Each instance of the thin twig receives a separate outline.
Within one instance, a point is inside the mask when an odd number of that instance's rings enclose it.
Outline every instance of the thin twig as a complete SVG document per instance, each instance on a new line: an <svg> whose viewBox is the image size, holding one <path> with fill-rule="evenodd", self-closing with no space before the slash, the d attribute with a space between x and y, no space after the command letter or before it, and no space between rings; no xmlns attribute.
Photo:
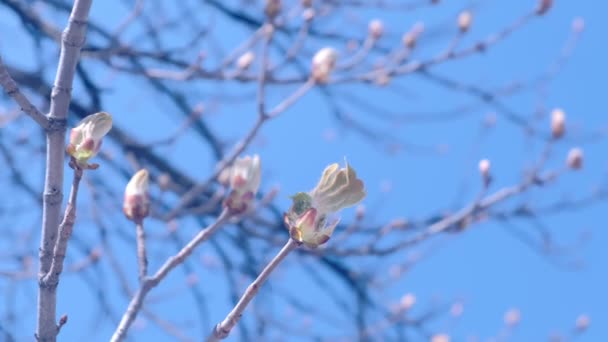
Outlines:
<svg viewBox="0 0 608 342"><path fill-rule="evenodd" d="M244 311L253 298L257 295L261 287L273 271L285 258L289 253L299 246L298 242L290 238L288 241L275 257L269 262L260 274L248 287L236 305L223 321L216 326L211 334L207 339L207 342L216 342L227 337L232 329L238 322L242 316Z"/></svg>
<svg viewBox="0 0 608 342"><path fill-rule="evenodd" d="M61 217L61 204L63 197L62 191L64 174L65 134L73 81L76 67L85 38L87 22L92 0L75 0L67 26L62 36L60 57L54 85L52 89L50 101L50 111L48 117L47 140L47 152L45 170L45 183L43 197L43 217L39 257L40 261L39 272L39 293L37 307L37 321L36 338L42 342L54 342L58 333L56 322L56 286L48 286L44 280L49 274L53 260L53 251L57 237L58 229Z"/></svg>
<svg viewBox="0 0 608 342"><path fill-rule="evenodd" d="M14 99L20 107L22 111L28 115L44 129L47 129L49 125L48 121L45 115L39 111L37 107L33 105L19 89L17 83L13 80L5 66L0 55L0 84L4 89L8 95Z"/></svg>
<svg viewBox="0 0 608 342"><path fill-rule="evenodd" d="M81 168L75 167L71 190L68 202L63 219L59 227L59 235L56 241L53 251L52 263L49 271L42 281L46 286L56 287L59 281L60 274L62 273L67 249L67 244L72 234L76 216L76 203L79 186L84 171Z"/></svg>
<svg viewBox="0 0 608 342"><path fill-rule="evenodd" d="M230 217L229 211L224 210L214 222L196 235L193 239L176 254L170 257L153 276L149 278L145 278L136 294L132 299L111 339L112 342L116 342L123 341L126 337L129 328L135 319L142 307L145 298L149 291L160 283L168 274L172 270L177 266L184 262L187 257L192 254L195 248L203 242L209 239Z"/></svg>
<svg viewBox="0 0 608 342"><path fill-rule="evenodd" d="M144 281L147 274L148 263L146 250L145 239L145 233L143 225L143 220L139 220L139 222L136 222L136 231L137 251L137 255L139 271L139 277L140 283Z"/></svg>

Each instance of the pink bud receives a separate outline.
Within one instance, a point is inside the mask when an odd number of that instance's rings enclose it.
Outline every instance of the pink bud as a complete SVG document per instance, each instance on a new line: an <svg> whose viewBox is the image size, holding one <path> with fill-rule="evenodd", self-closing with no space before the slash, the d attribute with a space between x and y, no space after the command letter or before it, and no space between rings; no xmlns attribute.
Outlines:
<svg viewBox="0 0 608 342"><path fill-rule="evenodd" d="M584 156L583 151L581 148L572 148L569 152L567 158L567 166L574 170L578 170L582 168Z"/></svg>
<svg viewBox="0 0 608 342"><path fill-rule="evenodd" d="M563 136L565 132L566 113L560 108L557 108L552 111L551 116L551 129L553 138L557 139Z"/></svg>
<svg viewBox="0 0 608 342"><path fill-rule="evenodd" d="M126 217L132 221L139 222L148 216L150 207L149 190L149 175L147 170L142 169L134 175L126 186L125 191L123 205L123 211Z"/></svg>
<svg viewBox="0 0 608 342"><path fill-rule="evenodd" d="M463 33L467 32L469 30L472 23L473 17L471 12L469 11L464 11L459 14L458 19L458 24L459 30Z"/></svg>

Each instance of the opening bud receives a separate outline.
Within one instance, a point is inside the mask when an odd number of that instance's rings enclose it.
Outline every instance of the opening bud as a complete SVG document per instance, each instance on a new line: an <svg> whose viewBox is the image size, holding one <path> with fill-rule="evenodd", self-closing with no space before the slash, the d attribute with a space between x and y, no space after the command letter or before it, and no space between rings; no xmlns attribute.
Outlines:
<svg viewBox="0 0 608 342"><path fill-rule="evenodd" d="M98 153L102 143L102 138L108 133L112 126L112 119L111 115L105 112L101 112L87 116L77 126L71 129L69 138L69 142L66 151L76 162L81 167L88 167L88 160L93 157Z"/></svg>
<svg viewBox="0 0 608 342"><path fill-rule="evenodd" d="M250 209L261 182L261 163L258 155L246 156L242 158L237 158L230 168L229 175L229 182L232 190L224 202L224 206L231 211L232 214L240 214Z"/></svg>

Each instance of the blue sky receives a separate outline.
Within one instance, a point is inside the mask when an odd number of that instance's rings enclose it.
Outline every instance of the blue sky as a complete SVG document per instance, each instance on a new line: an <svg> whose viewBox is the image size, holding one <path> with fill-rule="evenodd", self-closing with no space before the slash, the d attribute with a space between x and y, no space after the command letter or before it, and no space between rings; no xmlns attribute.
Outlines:
<svg viewBox="0 0 608 342"><path fill-rule="evenodd" d="M576 341L600 341L608 338L606 247L608 240L603 217L608 205L603 201L578 210L543 215L539 220L515 220L507 224L492 222L477 224L461 234L448 234L392 257L358 261L362 270L373 268L388 275L391 265L422 254L421 262L376 297L384 304L396 303L405 293L414 293L418 299L413 313L421 313L436 303L464 302L464 315L458 320L442 319L431 325L431 331L449 333L455 341L466 341L474 335L484 342L502 330L504 312L517 307L523 317L511 341L542 341L552 333L569 333L579 313L591 316L591 328ZM542 140L526 136L519 127L498 114L494 128L481 130L485 116L496 109L485 106L453 121L430 123L405 122L397 124L373 119L371 112L344 104L345 110L379 132L393 135L405 143L396 154L387 153L387 144L370 141L334 120L320 91L314 90L282 115L268 123L247 152L260 154L264 167L263 189L280 186L278 203L287 209L290 194L312 188L325 165L347 159L365 181L369 194L365 201L369 224L381 224L394 218L421 219L447 211L455 211L472 201L480 189L476 163L482 158L490 158L494 180L489 192L521 182L523 169L539 158L545 146ZM500 208L508 209L522 203L543 207L565 198L582 198L607 183L606 140L587 142L586 136L608 126L605 98L608 52L605 44L607 3L596 1L558 1L545 17L533 21L487 53L437 67L432 71L487 89L499 88L515 81L526 82L543 72L555 60L569 35L573 18L584 18L585 30L572 58L543 92L533 90L502 99L511 109L529 118L541 104L545 113L558 106L567 112L568 136L554 146L546 168L560 168L570 147L581 146L585 152L584 170L565 174L555 185L528 193ZM104 102L117 121L145 142L157 138L163 127L178 126L181 120L165 113L176 110L168 103L148 96L150 90L138 83L100 69L98 76L107 78L113 94ZM465 94L441 88L415 75L396 80L389 87L339 86L330 88L337 94L348 94L382 106L396 113L425 113L439 111L476 100ZM99 318L93 314L71 314L97 303L83 277L68 275L61 281L58 311L70 313L70 322L61 333L62 340L76 341L93 332L97 341L107 340L112 331L112 324L95 325ZM442 9L425 9L412 14L358 11L360 22L382 15L388 34L380 43L388 45L398 42L400 34L421 18L427 23L448 23L468 2L442 4ZM305 302L332 303L303 273L314 264L310 258L292 255L272 277L269 287L274 291L294 291ZM476 6L473 28L463 42L464 46L501 28L529 9L532 3L487 1ZM249 101L221 106L205 120L230 143L255 121L255 103ZM162 150L197 179L204 179L213 165L209 154L193 136L187 135L173 147ZM190 297L170 295L184 290L184 274L179 270L150 295L157 301L150 305L166 318L193 311ZM28 39L13 39L11 33L20 24L0 7L0 52L5 61L27 66L34 63ZM538 222L549 229L556 243L573 249L556 264L512 236L509 229L534 230ZM228 312L226 282L217 268L196 269L203 293L209 297L210 325L218 321ZM136 270L131 250L118 238L112 239L114 252L127 269ZM225 45L242 41L244 29L218 22ZM137 341L163 336L158 329L142 320L136 325ZM322 317L294 317L298 320L310 320L311 330L340 333ZM33 331L34 313L27 309L19 325L20 336L26 341ZM17 291L16 300L25 305L35 299L35 285L32 281ZM152 270L171 252L159 238L150 249L160 251L150 259ZM115 283L110 282L107 292L119 313L127 304ZM91 221L91 210L81 214L84 223L79 232L85 240L96 237ZM107 4L97 0L92 8L93 18L113 20ZM277 104L291 89L269 87L268 105ZM274 302L270 291L261 294L278 317L286 313L285 303ZM421 47L423 57L445 45L450 34ZM191 336L200 336L208 330L193 319L183 327ZM132 229L124 218L110 220L110 232ZM160 222L149 223L150 235L163 237L166 227ZM225 90L254 94L256 87L227 84ZM195 220L179 222L187 237L199 228ZM211 246L203 245L196 261L216 257ZM536 128L549 132L548 117L539 118ZM212 90L204 83L191 93L196 97ZM326 311L330 317L339 317L341 311L329 306ZM365 35L365 26L353 27L353 35ZM236 227L229 227L219 242L233 235ZM352 209L342 214L345 221L352 221ZM82 194L84 203L91 202L87 189ZM116 146L107 143L109 153L118 153ZM120 189L127 181L117 178L116 189ZM562 266L573 264L582 266L575 271ZM112 276L110 267L103 267L104 276ZM40 217L23 221L33 226ZM83 90L75 87L75 99ZM342 285L334 280L333 286L340 290ZM236 256L235 263L247 263ZM130 274L133 287L136 273ZM157 300L165 295L171 300Z"/></svg>

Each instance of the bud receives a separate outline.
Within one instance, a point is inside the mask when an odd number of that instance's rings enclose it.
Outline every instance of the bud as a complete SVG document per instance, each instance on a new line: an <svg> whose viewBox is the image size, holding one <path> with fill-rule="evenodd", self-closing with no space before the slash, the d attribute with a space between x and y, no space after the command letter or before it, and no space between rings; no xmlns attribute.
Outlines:
<svg viewBox="0 0 608 342"><path fill-rule="evenodd" d="M569 152L567 158L567 163L568 167L574 170L578 170L582 168L584 156L583 151L581 148L572 148Z"/></svg>
<svg viewBox="0 0 608 342"><path fill-rule="evenodd" d="M254 60L255 58L255 54L251 51L247 51L247 52L240 56L237 61L237 67L242 70L244 70L248 69Z"/></svg>
<svg viewBox="0 0 608 342"><path fill-rule="evenodd" d="M510 309L505 313L504 318L504 322L507 326L512 327L516 326L520 321L521 317L520 311L517 309Z"/></svg>
<svg viewBox="0 0 608 342"><path fill-rule="evenodd" d="M450 342L450 336L446 334L436 334L432 336L430 341L433 342Z"/></svg>
<svg viewBox="0 0 608 342"><path fill-rule="evenodd" d="M270 18L274 18L278 15L281 10L281 0L266 0L265 9L264 11L266 15Z"/></svg>
<svg viewBox="0 0 608 342"><path fill-rule="evenodd" d="M415 46L420 35L424 30L424 25L422 22L418 22L413 26L411 30L405 33L402 38L402 42L406 48L413 49Z"/></svg>
<svg viewBox="0 0 608 342"><path fill-rule="evenodd" d="M584 18L578 17L574 19L572 23L572 30L577 33L584 31L585 27L585 22Z"/></svg>
<svg viewBox="0 0 608 342"><path fill-rule="evenodd" d="M249 209L254 199L260 185L261 179L261 165L259 155L254 155L236 159L234 163L230 168L230 175L229 180L232 190L224 202L224 206L234 214L239 214L244 212Z"/></svg>
<svg viewBox="0 0 608 342"><path fill-rule="evenodd" d="M80 167L87 167L88 160L93 157L98 153L102 143L102 138L108 133L112 126L112 119L111 115L105 112L100 112L86 117L75 127L70 130L69 144L66 149L67 153L75 160Z"/></svg>
<svg viewBox="0 0 608 342"><path fill-rule="evenodd" d="M145 168L135 173L128 183L125 190L123 205L123 212L128 219L138 223L148 216L150 207L149 188L149 173Z"/></svg>
<svg viewBox="0 0 608 342"><path fill-rule="evenodd" d="M565 124L566 116L564 110L557 108L552 111L551 116L551 128L553 139L557 139L563 136L565 132Z"/></svg>
<svg viewBox="0 0 608 342"><path fill-rule="evenodd" d="M479 171L483 178L488 178L490 173L491 164L489 160L487 159L483 159L481 160L480 161L478 166L479 170Z"/></svg>
<svg viewBox="0 0 608 342"><path fill-rule="evenodd" d="M458 19L458 26L459 30L463 33L467 32L469 30L472 23L473 17L471 12L469 11L464 11L459 14Z"/></svg>
<svg viewBox="0 0 608 342"><path fill-rule="evenodd" d="M576 320L576 324L575 326L577 331L579 332L583 332L588 329L588 328L590 324L590 318L588 315L582 314L584 315L580 315Z"/></svg>
<svg viewBox="0 0 608 342"><path fill-rule="evenodd" d="M314 9L312 8L306 8L302 13L302 18L307 22L309 22L313 20L316 14Z"/></svg>
<svg viewBox="0 0 608 342"><path fill-rule="evenodd" d="M300 192L292 197L293 203L290 209L284 216L285 223L288 228L293 239L310 247L315 248L327 242L331 236L339 221L338 219L327 225L328 216L360 202L365 196L364 185L362 181L356 177L355 171L347 163L345 168L340 169L337 163L328 166L324 171L320 181L314 189L308 193Z"/></svg>
<svg viewBox="0 0 608 342"><path fill-rule="evenodd" d="M337 52L332 48L327 47L318 51L314 56L312 62L312 77L316 82L321 83L326 83L328 80L331 73L335 67L337 59Z"/></svg>
<svg viewBox="0 0 608 342"><path fill-rule="evenodd" d="M553 0L540 0L539 3L536 13L538 15L542 15L546 13L552 6L553 2Z"/></svg>
<svg viewBox="0 0 608 342"><path fill-rule="evenodd" d="M379 39L383 34L384 32L384 25L381 20L375 19L371 21L370 20L368 27L368 31L370 36L375 40Z"/></svg>
<svg viewBox="0 0 608 342"><path fill-rule="evenodd" d="M464 311L464 306L461 302L457 302L453 304L450 309L450 312L453 317L461 317Z"/></svg>
<svg viewBox="0 0 608 342"><path fill-rule="evenodd" d="M405 311L406 311L412 308L416 302L416 297L415 295L411 293L407 293L401 298L400 303L400 308Z"/></svg>
<svg viewBox="0 0 608 342"><path fill-rule="evenodd" d="M301 0L301 6L305 8L313 7L312 6L312 2L314 1L310 0Z"/></svg>

